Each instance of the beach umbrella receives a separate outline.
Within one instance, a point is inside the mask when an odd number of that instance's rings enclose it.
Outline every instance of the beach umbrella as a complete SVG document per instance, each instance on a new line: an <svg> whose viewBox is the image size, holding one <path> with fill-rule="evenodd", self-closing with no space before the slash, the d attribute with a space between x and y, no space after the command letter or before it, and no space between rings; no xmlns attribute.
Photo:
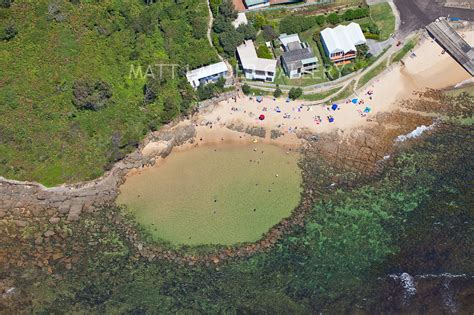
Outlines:
<svg viewBox="0 0 474 315"><path fill-rule="evenodd" d="M287 96L286 102L289 103L290 102L290 98L288 97Z"/></svg>
<svg viewBox="0 0 474 315"><path fill-rule="evenodd" d="M261 114L259 117L259 120L264 120L265 119L265 115Z"/></svg>
<svg viewBox="0 0 474 315"><path fill-rule="evenodd" d="M263 97L262 96L258 96L256 99L258 103L259 101L259 103L263 101Z"/></svg>
<svg viewBox="0 0 474 315"><path fill-rule="evenodd" d="M365 113L368 113L372 110L368 107L366 107L364 110Z"/></svg>
<svg viewBox="0 0 474 315"><path fill-rule="evenodd" d="M335 111L338 107L338 105L337 104L333 104L331 108L333 108L331 109Z"/></svg>
<svg viewBox="0 0 474 315"><path fill-rule="evenodd" d="M358 100L357 98L353 98L352 101L353 104L357 104Z"/></svg>
<svg viewBox="0 0 474 315"><path fill-rule="evenodd" d="M333 117L329 117L328 121L331 123L334 122L334 118Z"/></svg>

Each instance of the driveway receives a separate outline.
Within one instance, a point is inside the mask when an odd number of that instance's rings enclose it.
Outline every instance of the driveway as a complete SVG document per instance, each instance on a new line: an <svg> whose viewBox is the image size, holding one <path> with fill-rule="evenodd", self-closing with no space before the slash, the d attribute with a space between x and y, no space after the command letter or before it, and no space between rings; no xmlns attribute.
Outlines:
<svg viewBox="0 0 474 315"><path fill-rule="evenodd" d="M369 47L369 51L373 56L377 56L383 52L386 48L388 48L393 45L395 41L393 38L389 38L389 39L382 42L378 42L378 41L372 39L368 39L367 42L367 46Z"/></svg>

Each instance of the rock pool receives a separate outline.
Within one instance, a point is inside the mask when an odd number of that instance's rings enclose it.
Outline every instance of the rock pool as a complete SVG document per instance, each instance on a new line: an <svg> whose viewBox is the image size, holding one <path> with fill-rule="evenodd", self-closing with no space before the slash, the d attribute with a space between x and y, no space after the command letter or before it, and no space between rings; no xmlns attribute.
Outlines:
<svg viewBox="0 0 474 315"><path fill-rule="evenodd" d="M302 178L297 163L299 155L274 145L257 143L255 144L231 144L205 145L182 151L175 151L156 165L131 173L121 187L117 203L126 205L135 216L138 222L147 228L156 239L163 239L176 245L221 244L226 245L257 240L274 225L284 218L289 216L300 200Z"/></svg>

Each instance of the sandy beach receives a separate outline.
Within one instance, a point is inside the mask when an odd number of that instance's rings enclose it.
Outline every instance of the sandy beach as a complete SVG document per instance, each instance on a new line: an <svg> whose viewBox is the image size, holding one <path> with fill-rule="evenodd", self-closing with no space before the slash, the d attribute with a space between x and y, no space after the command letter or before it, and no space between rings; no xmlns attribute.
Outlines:
<svg viewBox="0 0 474 315"><path fill-rule="evenodd" d="M217 135L208 128L211 122L215 130L230 125L239 125L264 127L268 130L278 130L284 133L284 137L280 137L278 141L290 143L298 139L294 136L298 131L306 129L314 133L323 133L338 130L345 131L367 125L376 113L394 111L400 109L401 100L412 97L414 91L421 91L427 88L440 89L452 86L470 77L468 73L447 53L442 54L443 50L436 42L424 37L420 41L419 45L414 49L413 54L409 53L404 60L404 64L396 64L392 66L346 100L337 102L337 110L331 110L332 102L324 105L316 105L312 102L299 100L287 102L285 98L274 99L268 96L264 97L262 103L241 94L236 101L232 100L224 101L213 107L200 113L196 120L198 124L198 138L209 139L213 141L230 138L234 139L242 133L220 131ZM474 32L466 33L466 37L471 37ZM264 121L259 119L259 115L265 115ZM350 102L354 98L358 99L356 103ZM328 121L332 116L333 122Z"/></svg>

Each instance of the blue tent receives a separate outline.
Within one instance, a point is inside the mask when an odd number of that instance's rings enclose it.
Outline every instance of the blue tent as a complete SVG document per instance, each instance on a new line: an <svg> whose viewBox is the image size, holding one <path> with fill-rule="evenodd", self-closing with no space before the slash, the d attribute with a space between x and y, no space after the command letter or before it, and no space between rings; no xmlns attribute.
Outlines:
<svg viewBox="0 0 474 315"><path fill-rule="evenodd" d="M334 122L334 118L333 117L329 117L328 121L331 123Z"/></svg>
<svg viewBox="0 0 474 315"><path fill-rule="evenodd" d="M368 113L372 110L368 107L366 107L364 110L365 113Z"/></svg>
<svg viewBox="0 0 474 315"><path fill-rule="evenodd" d="M357 104L358 100L358 98L353 98L352 101L353 104Z"/></svg>
<svg viewBox="0 0 474 315"><path fill-rule="evenodd" d="M263 101L263 97L262 96L258 96L256 99L258 103L259 101L259 103Z"/></svg>
<svg viewBox="0 0 474 315"><path fill-rule="evenodd" d="M288 97L287 96L286 102L289 103L290 102L290 98Z"/></svg>
<svg viewBox="0 0 474 315"><path fill-rule="evenodd" d="M331 109L335 111L338 107L338 105L337 104L333 104L331 108L333 108Z"/></svg>

